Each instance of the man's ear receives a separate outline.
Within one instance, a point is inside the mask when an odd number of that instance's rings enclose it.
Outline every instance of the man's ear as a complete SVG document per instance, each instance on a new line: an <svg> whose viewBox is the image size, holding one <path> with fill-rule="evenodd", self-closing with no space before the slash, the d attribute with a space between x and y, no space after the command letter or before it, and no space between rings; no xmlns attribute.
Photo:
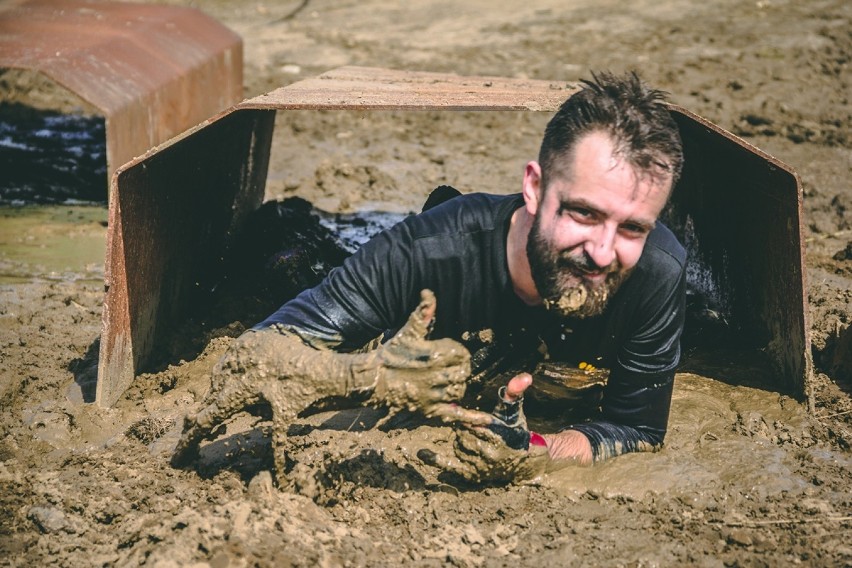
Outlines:
<svg viewBox="0 0 852 568"><path fill-rule="evenodd" d="M541 168L539 163L535 161L529 161L525 168L523 180L523 196L527 212L531 215L535 215L540 205L542 196L541 177Z"/></svg>

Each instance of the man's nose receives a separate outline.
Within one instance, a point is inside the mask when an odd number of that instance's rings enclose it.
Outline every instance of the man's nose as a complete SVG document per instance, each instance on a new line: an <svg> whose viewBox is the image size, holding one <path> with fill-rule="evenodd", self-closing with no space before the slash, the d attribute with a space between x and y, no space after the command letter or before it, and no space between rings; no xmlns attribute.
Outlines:
<svg viewBox="0 0 852 568"><path fill-rule="evenodd" d="M599 224L590 236L586 243L585 251L589 258L599 267L604 268L610 266L615 259L615 250L616 228L607 226L606 224Z"/></svg>

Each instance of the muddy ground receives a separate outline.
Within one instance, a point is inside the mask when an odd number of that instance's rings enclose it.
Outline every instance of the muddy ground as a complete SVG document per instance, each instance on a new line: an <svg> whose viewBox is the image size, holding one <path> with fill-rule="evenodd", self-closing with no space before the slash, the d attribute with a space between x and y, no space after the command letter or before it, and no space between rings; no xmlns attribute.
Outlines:
<svg viewBox="0 0 852 568"><path fill-rule="evenodd" d="M563 468L532 484L480 488L450 484L416 458L417 449L447 438L445 429L429 426L359 431L376 420L372 412L308 418L293 430L293 482L283 489L272 484L268 421L244 415L204 449L197 468L177 471L167 463L176 419L201 401L213 362L249 321L230 322L183 339L201 353L180 359L180 348L160 372L143 375L113 410L91 405L102 304L104 211L70 206L47 211L35 224L3 210L0 306L0 565L392 566L705 565L709 566L852 565L852 330L852 152L849 60L852 55L852 4L843 0L652 0L496 1L398 3L384 0L261 3L213 0L179 3L199 7L244 36L246 95L252 96L343 64L574 81L598 69L638 69L649 82L672 93L672 100L714 121L797 169L803 183L809 311L815 367L813 406L772 388L772 375L756 377L725 352L700 365L687 362L677 380L668 441L661 453L628 455L586 469ZM266 197L304 196L326 211L378 210L399 213L418 209L432 187L447 182L464 191L517 192L524 162L534 157L546 116L523 114L304 113L278 118Z"/></svg>

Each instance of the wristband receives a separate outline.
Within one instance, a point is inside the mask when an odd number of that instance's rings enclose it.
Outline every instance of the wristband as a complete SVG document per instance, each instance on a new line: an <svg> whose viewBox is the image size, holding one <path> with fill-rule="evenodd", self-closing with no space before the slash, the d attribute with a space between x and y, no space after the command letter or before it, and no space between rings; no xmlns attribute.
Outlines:
<svg viewBox="0 0 852 568"><path fill-rule="evenodd" d="M547 446L546 440L539 434L534 432L530 432L530 436L529 445L532 446L542 446L546 448Z"/></svg>

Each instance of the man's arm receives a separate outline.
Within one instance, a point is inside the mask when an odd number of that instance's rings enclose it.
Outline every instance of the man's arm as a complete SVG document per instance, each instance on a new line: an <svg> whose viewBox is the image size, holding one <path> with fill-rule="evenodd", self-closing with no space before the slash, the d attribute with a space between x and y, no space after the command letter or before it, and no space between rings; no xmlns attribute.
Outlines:
<svg viewBox="0 0 852 568"><path fill-rule="evenodd" d="M542 436L547 446L548 453L550 460L571 460L580 465L590 465L593 461L593 452L591 444L586 436L575 430L566 430L562 432ZM532 383L532 377L527 373L521 373L510 380L507 385L502 397L503 402L512 405L522 402L525 391ZM518 405L518 411L522 414L522 409ZM525 428L525 421L522 417L523 424Z"/></svg>
<svg viewBox="0 0 852 568"><path fill-rule="evenodd" d="M588 438L583 434L575 430L568 430L554 434L543 436L547 444L549 457L553 460L571 460L575 462L579 465L591 465L594 459L592 447Z"/></svg>
<svg viewBox="0 0 852 568"><path fill-rule="evenodd" d="M172 459L174 465L184 465L196 457L199 443L214 432L230 417L264 400L271 406L276 434L283 433L291 420L314 401L331 396L344 396L360 391L371 394L371 403L386 405L393 410L406 409L432 415L462 396L470 369L470 355L462 345L450 339L426 340L428 331L435 314L435 296L424 289L421 302L398 333L381 347L367 353L347 354L313 348L294 335L270 329L248 331L236 340L214 369L212 391L198 413L188 415L184 421L183 432ZM276 462L279 475L283 474L283 465Z"/></svg>
<svg viewBox="0 0 852 568"><path fill-rule="evenodd" d="M375 236L339 266L332 270L319 285L303 291L253 328L259 330L277 326L297 335L307 343L344 352L357 351L388 331L399 329L408 314L417 303L422 288L428 288L417 275L417 268L413 263L411 217Z"/></svg>
<svg viewBox="0 0 852 568"><path fill-rule="evenodd" d="M616 420L602 420L574 426L560 432L541 436L547 444L549 458L553 460L570 460L579 465L589 465L596 461L635 451L653 451L661 447L666 428L673 383L668 381L661 385L653 385L625 393L619 398L621 412L615 411L610 403L609 414L615 414ZM503 395L504 402L511 404L521 401L526 390L532 383L532 378L524 372L510 380ZM617 418L621 413L621 421ZM625 423L632 421L633 425Z"/></svg>
<svg viewBox="0 0 852 568"><path fill-rule="evenodd" d="M560 456L571 457L575 454L578 460L584 464L611 458L621 454L639 451L656 451L661 448L666 433L673 386L674 370L660 378L658 383L635 386L637 381L622 383L617 377L609 379L614 383L609 385L601 420L574 425L553 436L567 439L563 442L558 442ZM572 450L578 451L582 447L584 453L572 454ZM555 448L550 452L556 460Z"/></svg>
<svg viewBox="0 0 852 568"><path fill-rule="evenodd" d="M668 412L660 412L660 406L668 406L672 389L661 388L654 391L651 396L646 396L650 413L643 422L650 422L646 427L635 427L608 421L598 421L542 436L547 445L549 458L553 460L569 460L581 466L591 465L595 461L609 458L626 452L658 449L662 442L660 431L665 432L665 419L660 420L660 416L667 416ZM510 404L521 400L525 390L533 383L528 374L521 374L509 381L503 399ZM629 408L634 411L638 409L631 404ZM633 401L627 402L635 402L636 394L634 392Z"/></svg>

